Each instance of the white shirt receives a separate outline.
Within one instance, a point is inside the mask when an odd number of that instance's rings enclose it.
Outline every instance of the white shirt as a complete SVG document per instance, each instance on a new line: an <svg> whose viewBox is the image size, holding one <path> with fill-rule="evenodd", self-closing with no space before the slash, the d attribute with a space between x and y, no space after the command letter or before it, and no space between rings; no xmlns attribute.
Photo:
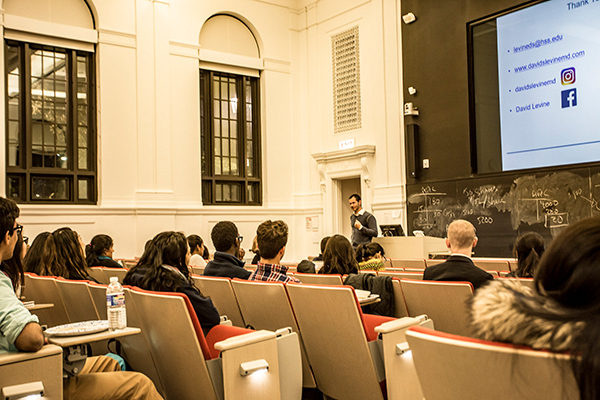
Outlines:
<svg viewBox="0 0 600 400"><path fill-rule="evenodd" d="M205 267L206 265L206 263L202 256L198 254L193 254L195 255L192 255L189 262L189 266L200 267Z"/></svg>

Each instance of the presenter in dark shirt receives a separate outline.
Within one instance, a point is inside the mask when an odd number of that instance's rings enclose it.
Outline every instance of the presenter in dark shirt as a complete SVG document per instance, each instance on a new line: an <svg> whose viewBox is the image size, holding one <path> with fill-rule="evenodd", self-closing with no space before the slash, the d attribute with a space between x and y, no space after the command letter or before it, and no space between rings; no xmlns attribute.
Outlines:
<svg viewBox="0 0 600 400"><path fill-rule="evenodd" d="M373 237L377 237L378 233L377 221L373 215L362 208L362 201L359 194L354 194L349 197L349 205L353 212L353 213L350 217L352 229L351 243L354 249L361 244L366 244L371 243Z"/></svg>
<svg viewBox="0 0 600 400"><path fill-rule="evenodd" d="M455 220L448 226L446 242L446 246L451 250L451 256L443 263L426 268L423 277L424 280L440 281L467 281L473 284L474 289L478 289L479 287L493 279L492 275L474 265L473 261L471 260L472 248L476 246L478 239L475 234L475 228L471 223L465 220Z"/></svg>

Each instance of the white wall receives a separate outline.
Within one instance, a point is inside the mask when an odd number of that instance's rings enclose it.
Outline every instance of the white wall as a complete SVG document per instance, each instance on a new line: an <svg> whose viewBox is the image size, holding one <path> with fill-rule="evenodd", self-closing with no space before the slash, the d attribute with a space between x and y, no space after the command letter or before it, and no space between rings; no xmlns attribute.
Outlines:
<svg viewBox="0 0 600 400"><path fill-rule="evenodd" d="M22 205L21 223L26 227L25 234L31 237L42 231L71 225L87 242L96 233L109 233L115 240L115 258L140 255L146 240L163 230L180 230L201 235L210 244L210 230L218 220L234 220L244 238L244 247L249 248L257 225L265 219L283 219L289 224L291 233L286 255L286 260L299 260L310 254L318 255L321 236L330 234L327 222L333 217L324 212L324 200L329 194L323 193L317 164L311 155L336 151L340 140L354 138L357 146L367 144L376 146L375 164L371 169L372 208L380 223L392 221L392 213L404 218L404 168L402 142L399 35L397 0L321 0L317 2L285 0L177 0L90 0L98 35L97 51L99 188L98 206L60 206ZM198 59L200 31L204 22L217 12L237 16L250 27L258 41L263 68L261 74L263 205L259 207L202 206L201 199ZM357 25L360 30L362 111L362 129L337 135L333 133L332 102L331 35ZM0 152L0 167L4 170L4 152Z"/></svg>

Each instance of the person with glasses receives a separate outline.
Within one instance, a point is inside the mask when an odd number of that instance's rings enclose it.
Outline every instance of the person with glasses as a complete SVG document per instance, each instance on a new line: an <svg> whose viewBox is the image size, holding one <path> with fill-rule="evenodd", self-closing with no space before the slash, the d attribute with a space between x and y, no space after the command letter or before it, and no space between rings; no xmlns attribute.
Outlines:
<svg viewBox="0 0 600 400"><path fill-rule="evenodd" d="M120 365L113 359L105 356L89 357L78 376L63 379L63 399L78 399L97 400L104 399L157 400L162 399L151 380L143 374L136 372L120 371ZM20 351L25 352L35 352L42 348L46 342L38 317L31 314L17 297L12 282L16 277L12 271L2 271L0 275L0 354ZM22 227L15 222L21 212L14 201L0 197L0 262L12 258L15 247L22 232Z"/></svg>
<svg viewBox="0 0 600 400"><path fill-rule="evenodd" d="M241 246L244 237L240 235L236 225L230 221L221 221L214 226L211 232L211 239L216 250L213 260L208 263L204 271L204 275L213 276L246 279L251 275L250 271L244 269L245 262L242 260L245 253Z"/></svg>

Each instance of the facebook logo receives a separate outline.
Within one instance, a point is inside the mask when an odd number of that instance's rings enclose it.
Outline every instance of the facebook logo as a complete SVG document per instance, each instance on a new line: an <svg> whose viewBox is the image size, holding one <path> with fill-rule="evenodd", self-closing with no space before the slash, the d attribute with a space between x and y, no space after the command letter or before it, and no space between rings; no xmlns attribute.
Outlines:
<svg viewBox="0 0 600 400"><path fill-rule="evenodd" d="M577 95L576 90L577 89L574 88L562 91L561 92L562 104L562 108L565 108L577 106Z"/></svg>

